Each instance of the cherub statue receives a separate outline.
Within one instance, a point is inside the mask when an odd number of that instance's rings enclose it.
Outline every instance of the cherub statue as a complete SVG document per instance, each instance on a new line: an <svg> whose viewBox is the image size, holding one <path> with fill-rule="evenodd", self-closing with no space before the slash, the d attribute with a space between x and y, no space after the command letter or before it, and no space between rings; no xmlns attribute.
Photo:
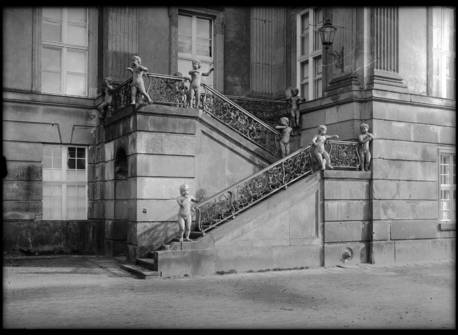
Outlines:
<svg viewBox="0 0 458 335"><path fill-rule="evenodd" d="M178 221L180 238L180 242L184 241L183 240L183 235L185 235L185 240L190 241L189 235L190 237L192 218L191 211L193 211L192 202L197 202L196 199L189 194L189 187L186 183L180 186L180 196L176 199L179 206L178 217Z"/></svg>
<svg viewBox="0 0 458 335"><path fill-rule="evenodd" d="M340 137L337 135L326 135L327 129L326 125L320 125L318 128L318 134L313 137L312 142L313 148L313 152L316 158L321 165L321 169L324 170L326 169L326 165L329 169L333 169L329 155L326 151L324 145L327 140L333 138L337 139Z"/></svg>
<svg viewBox="0 0 458 335"><path fill-rule="evenodd" d="M102 87L104 98L104 99L103 103L98 106L99 113L98 115L100 120L103 121L107 115L110 116L113 109L112 102L112 95L115 88L113 84L113 80L110 76L106 76L104 80Z"/></svg>
<svg viewBox="0 0 458 335"><path fill-rule="evenodd" d="M201 78L203 76L209 76L214 69L212 66L207 73L201 73L200 68L201 68L201 64L199 60L193 59L192 64L193 69L189 72L190 77L191 75L190 82L191 82L190 87L189 96L188 94L189 103L191 103L194 98L195 104L194 102L195 108L199 108L201 104L201 96L200 92Z"/></svg>
<svg viewBox="0 0 458 335"><path fill-rule="evenodd" d="M177 72L173 75L183 78L182 79L181 81L176 81L175 84L175 88L177 95L177 101L178 107L187 107L190 105L190 101L188 101L189 91L189 84L186 84L187 81L191 81L190 77L183 76L181 72Z"/></svg>
<svg viewBox="0 0 458 335"><path fill-rule="evenodd" d="M137 90L141 94L147 99L148 103L152 103L152 100L146 91L143 76L149 69L141 65L141 58L138 56L132 56L132 62L131 66L126 69L132 72L132 80L131 93L132 97L131 104L136 105L136 100Z"/></svg>
<svg viewBox="0 0 458 335"><path fill-rule="evenodd" d="M282 157L286 157L290 152L290 137L292 130L292 129L289 125L289 119L286 117L281 117L280 120L280 125L275 126L276 129L281 129L281 133L280 146Z"/></svg>
<svg viewBox="0 0 458 335"><path fill-rule="evenodd" d="M370 167L371 159L371 155L369 145L371 141L375 138L375 136L369 132L369 126L368 124L363 122L360 126L361 133L358 137L359 142L360 142L359 148L360 162L361 160L360 166L360 170L367 171L369 171Z"/></svg>
<svg viewBox="0 0 458 335"><path fill-rule="evenodd" d="M300 103L305 101L305 99L300 97L299 94L299 89L293 87L290 91L291 97L287 92L287 99L291 106L290 113L292 120L293 129L294 128L299 128L300 126L300 114L299 107Z"/></svg>

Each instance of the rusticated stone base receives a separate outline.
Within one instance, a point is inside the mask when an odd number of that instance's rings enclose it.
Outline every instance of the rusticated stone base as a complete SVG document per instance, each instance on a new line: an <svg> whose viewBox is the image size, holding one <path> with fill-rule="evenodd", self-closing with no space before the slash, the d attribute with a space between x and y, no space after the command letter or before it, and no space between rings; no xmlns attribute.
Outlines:
<svg viewBox="0 0 458 335"><path fill-rule="evenodd" d="M8 253L21 253L29 255L78 253L85 254L99 254L103 253L104 225L103 221L94 220L84 221L48 221L44 220L40 221L28 220L6 220L2 223L4 228L3 250Z"/></svg>

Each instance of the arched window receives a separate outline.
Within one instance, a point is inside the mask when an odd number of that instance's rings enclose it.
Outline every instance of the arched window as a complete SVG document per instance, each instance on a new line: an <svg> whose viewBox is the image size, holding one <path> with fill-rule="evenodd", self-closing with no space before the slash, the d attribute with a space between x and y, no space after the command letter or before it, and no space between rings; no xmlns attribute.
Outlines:
<svg viewBox="0 0 458 335"><path fill-rule="evenodd" d="M126 179L128 175L128 167L127 156L126 152L124 148L119 148L116 153L115 160L115 179Z"/></svg>

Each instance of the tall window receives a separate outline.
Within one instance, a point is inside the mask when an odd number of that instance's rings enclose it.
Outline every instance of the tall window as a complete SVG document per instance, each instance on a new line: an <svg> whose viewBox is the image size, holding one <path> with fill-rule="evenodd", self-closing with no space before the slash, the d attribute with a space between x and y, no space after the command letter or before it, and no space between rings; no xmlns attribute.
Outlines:
<svg viewBox="0 0 458 335"><path fill-rule="evenodd" d="M321 26L323 22L323 18L322 9L317 8L307 9L298 14L297 19L297 86L300 88L301 96L308 100L312 100L322 96L322 48L318 30Z"/></svg>
<svg viewBox="0 0 458 335"><path fill-rule="evenodd" d="M432 79L432 95L451 99L455 98L455 11L453 8L433 7L432 10L432 30L433 28L432 41L433 49L432 56L433 60Z"/></svg>
<svg viewBox="0 0 458 335"><path fill-rule="evenodd" d="M48 93L81 96L87 96L88 66L88 11L84 8L62 8L46 7L42 9L41 43L41 92Z"/></svg>
<svg viewBox="0 0 458 335"><path fill-rule="evenodd" d="M85 147L69 147L57 145L44 145L43 150L43 220L83 220L87 219L87 151Z"/></svg>
<svg viewBox="0 0 458 335"><path fill-rule="evenodd" d="M439 170L440 194L439 216L440 220L444 222L448 222L452 221L455 222L456 218L455 206L456 198L456 175L455 171L456 163L456 157L455 153L449 152L440 152Z"/></svg>
<svg viewBox="0 0 458 335"><path fill-rule="evenodd" d="M192 60L196 58L201 61L201 72L207 72L213 64L213 22L211 19L197 15L185 14L178 14L178 71L185 75L192 69ZM208 85L213 87L213 72L207 77L202 77L202 81Z"/></svg>

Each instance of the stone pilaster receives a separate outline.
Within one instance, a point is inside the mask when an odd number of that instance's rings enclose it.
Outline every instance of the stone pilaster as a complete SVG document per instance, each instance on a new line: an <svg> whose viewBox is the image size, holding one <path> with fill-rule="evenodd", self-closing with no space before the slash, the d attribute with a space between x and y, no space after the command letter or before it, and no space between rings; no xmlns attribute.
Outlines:
<svg viewBox="0 0 458 335"><path fill-rule="evenodd" d="M399 92L407 92L407 88L399 74L399 19L397 7L377 7L372 8L371 19L371 39L372 43L371 47L373 62L372 72L369 84L369 88L387 90Z"/></svg>

